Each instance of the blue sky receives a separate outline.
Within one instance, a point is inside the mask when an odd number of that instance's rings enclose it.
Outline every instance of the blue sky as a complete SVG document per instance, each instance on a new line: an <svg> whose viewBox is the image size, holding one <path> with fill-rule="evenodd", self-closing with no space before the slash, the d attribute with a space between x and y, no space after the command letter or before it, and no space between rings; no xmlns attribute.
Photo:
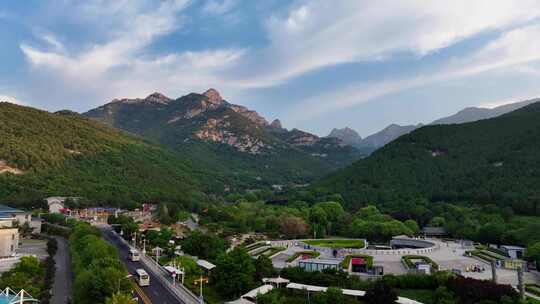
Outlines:
<svg viewBox="0 0 540 304"><path fill-rule="evenodd" d="M229 101L250 107L269 119L280 118L285 128L295 127L323 135L335 127L353 127L364 137L392 123L405 124L427 123L468 106L492 106L540 96L540 3L536 1L477 0L429 1L299 0L295 1L273 0L258 1L224 0L114 0L69 1L5 0L0 5L0 99L49 110L70 109L82 112L121 97L144 97L155 91L176 97L214 87Z"/></svg>

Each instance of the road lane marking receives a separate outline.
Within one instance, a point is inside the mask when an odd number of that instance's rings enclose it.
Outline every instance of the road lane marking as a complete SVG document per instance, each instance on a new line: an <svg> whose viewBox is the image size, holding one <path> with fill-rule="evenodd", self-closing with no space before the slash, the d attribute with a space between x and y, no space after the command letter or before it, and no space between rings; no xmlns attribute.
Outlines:
<svg viewBox="0 0 540 304"><path fill-rule="evenodd" d="M132 282L133 286L135 289L140 298L143 300L144 304L152 304L151 300L149 298L144 292L136 283Z"/></svg>

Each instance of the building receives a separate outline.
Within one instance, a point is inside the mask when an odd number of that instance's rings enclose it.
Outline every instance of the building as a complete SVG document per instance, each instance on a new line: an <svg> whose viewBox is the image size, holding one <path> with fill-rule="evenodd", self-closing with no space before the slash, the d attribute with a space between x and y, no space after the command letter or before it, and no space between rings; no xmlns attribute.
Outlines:
<svg viewBox="0 0 540 304"><path fill-rule="evenodd" d="M321 271L325 269L334 269L339 270L341 266L341 260L337 259L304 259L306 260L302 260L298 261L298 266L306 270L307 271Z"/></svg>
<svg viewBox="0 0 540 304"><path fill-rule="evenodd" d="M447 232L444 227L424 227L422 230L423 235L426 237L443 237L447 235Z"/></svg>
<svg viewBox="0 0 540 304"><path fill-rule="evenodd" d="M18 248L19 240L19 233L18 228L13 226L13 220L9 218L7 219L0 219L0 258L3 258L13 256Z"/></svg>
<svg viewBox="0 0 540 304"><path fill-rule="evenodd" d="M13 208L5 205L0 205L0 220L8 220L8 219L12 221L15 226L16 222L18 225L22 225L26 223L30 224L31 220L32 220L31 213Z"/></svg>
<svg viewBox="0 0 540 304"><path fill-rule="evenodd" d="M63 211L65 208L64 203L67 198L65 197L48 197L50 198L46 198L45 200L47 203L49 209L49 213L62 213L62 209Z"/></svg>
<svg viewBox="0 0 540 304"><path fill-rule="evenodd" d="M513 270L520 268L524 270L524 271L528 271L527 262L522 260L516 259L506 259L505 261L504 259L502 266L506 269L515 269Z"/></svg>
<svg viewBox="0 0 540 304"><path fill-rule="evenodd" d="M523 247L517 246L503 245L499 248L504 251L505 251L508 256L513 259L521 259L524 255L526 249Z"/></svg>

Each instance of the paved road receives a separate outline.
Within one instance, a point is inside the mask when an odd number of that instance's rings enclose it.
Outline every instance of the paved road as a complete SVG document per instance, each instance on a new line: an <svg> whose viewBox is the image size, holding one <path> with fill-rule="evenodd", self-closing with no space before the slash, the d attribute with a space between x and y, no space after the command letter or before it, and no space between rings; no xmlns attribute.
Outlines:
<svg viewBox="0 0 540 304"><path fill-rule="evenodd" d="M52 286L53 295L51 299L51 303L56 304L67 304L69 299L71 298L72 284L72 280L73 278L71 268L71 257L69 252L69 248L68 241L64 238L55 236L58 246L58 248L54 258L56 264L56 268L53 287Z"/></svg>
<svg viewBox="0 0 540 304"><path fill-rule="evenodd" d="M190 299L186 300L177 295L156 276L156 270L151 269L141 262L132 262L129 258L129 247L117 236L108 228L101 227L104 236L106 240L116 246L119 250L119 254L122 261L126 266L130 274L135 274L136 269L142 268L146 270L150 277L150 286L140 287L153 304L163 304L184 303L189 304L195 302Z"/></svg>

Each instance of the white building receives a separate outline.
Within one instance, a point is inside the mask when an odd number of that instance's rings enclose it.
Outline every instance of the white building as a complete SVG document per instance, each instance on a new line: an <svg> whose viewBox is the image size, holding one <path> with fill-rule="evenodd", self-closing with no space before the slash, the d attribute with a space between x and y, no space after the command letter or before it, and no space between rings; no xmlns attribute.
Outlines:
<svg viewBox="0 0 540 304"><path fill-rule="evenodd" d="M8 257L13 256L18 248L19 240L19 232L17 227L13 227L13 220L9 219L0 219L0 258Z"/></svg>
<svg viewBox="0 0 540 304"><path fill-rule="evenodd" d="M507 253L510 258L515 259L519 259L523 258L526 248L518 246L502 245L500 248Z"/></svg>
<svg viewBox="0 0 540 304"><path fill-rule="evenodd" d="M49 209L49 213L61 213L61 210L65 208L65 201L68 199L77 200L80 198L74 197L51 197L47 198L44 199L47 203Z"/></svg>

